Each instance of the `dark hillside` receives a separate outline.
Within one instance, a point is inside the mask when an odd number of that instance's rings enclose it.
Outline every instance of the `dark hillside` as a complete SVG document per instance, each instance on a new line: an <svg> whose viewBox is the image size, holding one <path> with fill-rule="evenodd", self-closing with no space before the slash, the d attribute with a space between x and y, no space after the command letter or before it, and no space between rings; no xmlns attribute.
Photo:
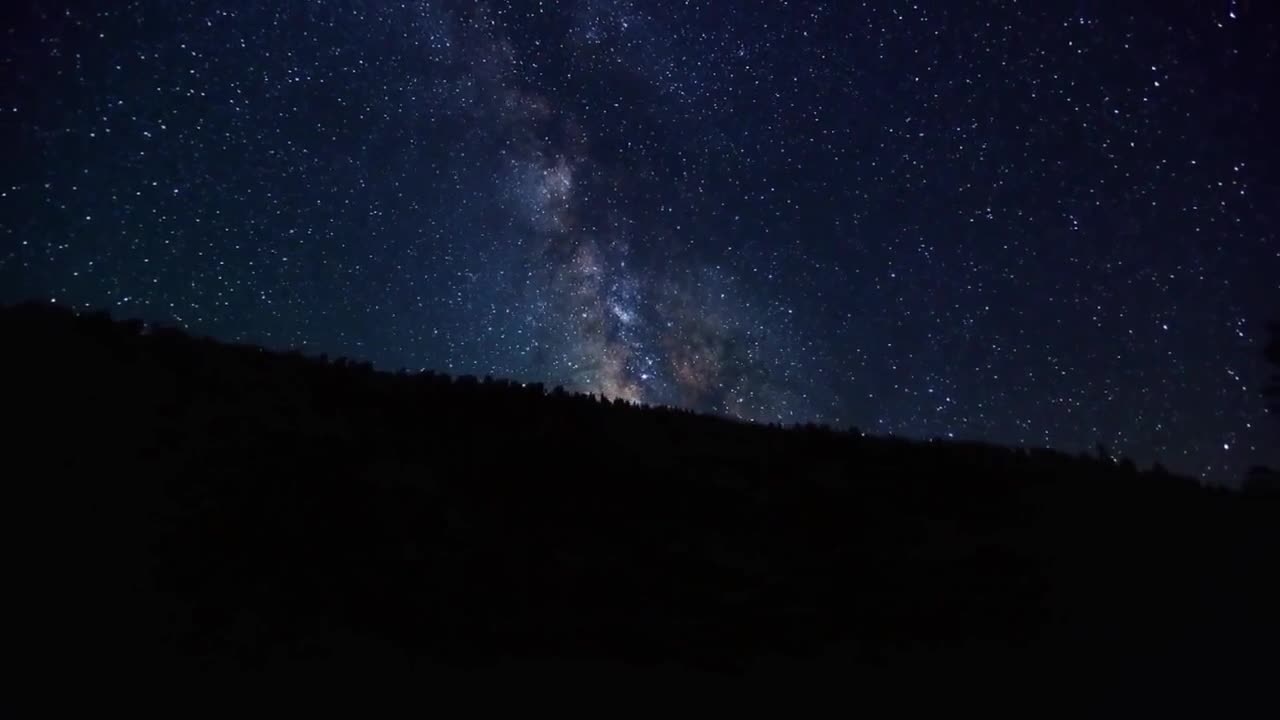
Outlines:
<svg viewBox="0 0 1280 720"><path fill-rule="evenodd" d="M37 660L65 668L253 668L348 662L404 668L423 663L482 667L499 659L605 660L735 671L782 658L896 667L925 663L1001 663L1037 659L1156 669L1239 663L1278 646L1277 593L1272 580L1280 543L1280 510L1273 498L1233 494L1123 462L969 444L907 442L811 428L778 429L468 377L376 372L366 365L274 353L40 305L0 310L7 435L4 470L20 518L18 583Z"/></svg>

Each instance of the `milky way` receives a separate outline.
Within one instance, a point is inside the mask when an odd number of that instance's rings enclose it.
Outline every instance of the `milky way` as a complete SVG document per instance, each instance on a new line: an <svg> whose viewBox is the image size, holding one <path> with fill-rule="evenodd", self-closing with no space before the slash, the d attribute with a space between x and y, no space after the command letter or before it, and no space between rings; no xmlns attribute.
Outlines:
<svg viewBox="0 0 1280 720"><path fill-rule="evenodd" d="M1142 10L1090 0L962 3L580 0L560 2L141 2L100 7L59 1L16 3L3 28L0 123L10 146L0 174L0 301L38 299L174 323L221 338L367 359L379 366L496 376L764 422L818 422L879 433L1111 451L1228 483L1254 462L1275 462L1275 431L1260 403L1262 326L1280 307L1276 155L1277 17L1269 3L1177 1Z"/></svg>

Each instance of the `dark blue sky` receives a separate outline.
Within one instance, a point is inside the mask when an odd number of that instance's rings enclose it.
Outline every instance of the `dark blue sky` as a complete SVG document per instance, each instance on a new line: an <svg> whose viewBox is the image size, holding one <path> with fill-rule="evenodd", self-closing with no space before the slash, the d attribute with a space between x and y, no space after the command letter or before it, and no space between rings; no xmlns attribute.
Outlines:
<svg viewBox="0 0 1280 720"><path fill-rule="evenodd" d="M1275 462L1276 427L1261 410L1263 323L1280 309L1280 180L1276 162L1277 12L1268 2L836 2L726 1L360 2L352 0L89 3L17 0L6 4L0 60L0 128L8 142L0 173L0 302L34 298L174 323L221 338L369 359L377 365L503 376L765 421L816 421L878 432L1091 450L1100 440L1117 453L1231 483L1253 462Z"/></svg>

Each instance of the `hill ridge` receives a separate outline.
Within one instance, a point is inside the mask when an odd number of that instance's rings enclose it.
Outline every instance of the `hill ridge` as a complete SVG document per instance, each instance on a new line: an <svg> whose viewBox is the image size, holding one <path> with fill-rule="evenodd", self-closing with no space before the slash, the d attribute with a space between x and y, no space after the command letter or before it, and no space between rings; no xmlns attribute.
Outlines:
<svg viewBox="0 0 1280 720"><path fill-rule="evenodd" d="M1280 548L1277 503L1110 459L964 443L881 438L811 426L787 429L579 396L496 380L374 371L372 367L198 339L174 330L45 307L0 308L0 334L9 343L1 376L14 425L8 461L31 537L29 588L42 651L121 666L215 668L276 667L362 656L394 668L425 662L466 665L510 657L676 664L733 671L773 658L901 666L938 660L1022 663L1028 657L1168 665L1265 648L1280 637L1273 611L1278 594L1261 570Z"/></svg>

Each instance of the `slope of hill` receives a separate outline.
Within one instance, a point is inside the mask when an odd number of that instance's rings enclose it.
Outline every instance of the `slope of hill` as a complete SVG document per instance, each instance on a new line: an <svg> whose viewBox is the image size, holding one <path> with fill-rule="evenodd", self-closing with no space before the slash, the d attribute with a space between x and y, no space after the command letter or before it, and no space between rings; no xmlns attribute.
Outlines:
<svg viewBox="0 0 1280 720"><path fill-rule="evenodd" d="M734 672L778 658L883 667L1051 659L1121 667L1188 667L1272 651L1280 637L1272 565L1280 548L1280 509L1272 498L1242 496L1125 463L971 444L911 442L810 428L764 427L487 380L374 372L370 367L191 338L180 332L40 305L0 310L5 404L10 421L4 471L20 520L17 596L26 601L31 658L59 668L239 669L347 662L408 669L416 664L481 667L502 659L531 658L671 665Z"/></svg>

